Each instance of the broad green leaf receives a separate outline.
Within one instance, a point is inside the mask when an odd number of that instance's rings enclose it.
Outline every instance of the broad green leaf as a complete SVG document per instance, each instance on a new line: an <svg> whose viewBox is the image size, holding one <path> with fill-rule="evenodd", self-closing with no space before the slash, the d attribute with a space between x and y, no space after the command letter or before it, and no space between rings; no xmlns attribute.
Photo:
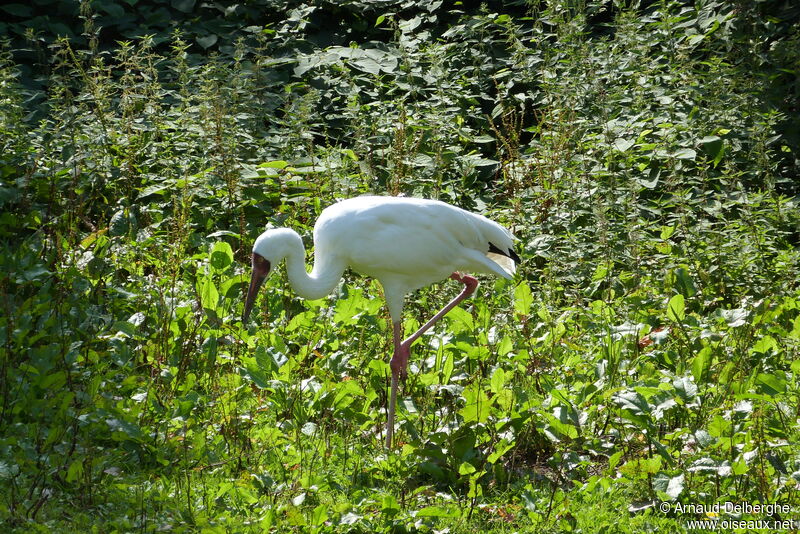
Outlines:
<svg viewBox="0 0 800 534"><path fill-rule="evenodd" d="M664 240L668 239L673 235L677 228L676 226L661 226L660 234L660 238Z"/></svg>
<svg viewBox="0 0 800 534"><path fill-rule="evenodd" d="M176 9L184 13L191 13L196 3L196 0L171 0L171 5Z"/></svg>
<svg viewBox="0 0 800 534"><path fill-rule="evenodd" d="M381 509L382 513L386 514L391 512L392 514L396 513L400 511L400 507L398 502L394 495L387 494L382 497L382 504Z"/></svg>
<svg viewBox="0 0 800 534"><path fill-rule="evenodd" d="M357 323L359 314L363 311L363 303L364 299L362 294L362 290L357 289L350 290L347 298L337 300L335 306L334 321L344 325L351 325Z"/></svg>
<svg viewBox="0 0 800 534"><path fill-rule="evenodd" d="M638 177L634 180L642 187L646 189L655 189L658 185L660 177L659 173L655 173L647 177Z"/></svg>
<svg viewBox="0 0 800 534"><path fill-rule="evenodd" d="M466 496L470 499L474 499L479 498L483 495L483 486L479 482L480 476L485 475L485 471L481 471L474 474L470 477L469 486L469 490Z"/></svg>
<svg viewBox="0 0 800 534"><path fill-rule="evenodd" d="M728 476L732 473L732 469L728 460L716 460L709 457L705 457L694 461L687 469L688 472L711 473L721 476Z"/></svg>
<svg viewBox="0 0 800 534"><path fill-rule="evenodd" d="M638 458L627 462L619 467L619 472L630 478L645 478L649 475L654 475L661 469L662 463L662 458L659 456L654 456L650 458Z"/></svg>
<svg viewBox="0 0 800 534"><path fill-rule="evenodd" d="M474 382L464 389L462 395L465 400L465 406L458 412L463 418L465 423L473 422L484 423L487 421L491 402L486 392L481 388L477 382Z"/></svg>
<svg viewBox="0 0 800 534"><path fill-rule="evenodd" d="M113 2L106 1L97 4L97 7L101 10L105 12L112 17L118 19L124 17L125 11L123 7L118 4Z"/></svg>
<svg viewBox="0 0 800 534"><path fill-rule="evenodd" d="M511 335L504 335L496 347L497 354L500 356L505 356L514 350L514 347Z"/></svg>
<svg viewBox="0 0 800 534"><path fill-rule="evenodd" d="M359 157L352 149L348 149L346 148L341 150L341 153L345 155L346 157L355 162L359 161Z"/></svg>
<svg viewBox="0 0 800 534"><path fill-rule="evenodd" d="M739 327L745 325L749 314L748 310L741 308L726 310L720 310L718 313L721 318L725 321L728 327L733 328Z"/></svg>
<svg viewBox="0 0 800 534"><path fill-rule="evenodd" d="M630 139L618 138L613 142L613 146L618 150L623 153L627 151L635 144L636 140Z"/></svg>
<svg viewBox="0 0 800 534"><path fill-rule="evenodd" d="M363 57L351 63L357 69L370 74L375 75L380 74L381 70L381 66L378 62L373 59L369 57Z"/></svg>
<svg viewBox="0 0 800 534"><path fill-rule="evenodd" d="M219 291L222 296L227 299L238 299L241 295L241 287L248 285L249 277L246 273L241 273L230 278L224 279L220 285Z"/></svg>
<svg viewBox="0 0 800 534"><path fill-rule="evenodd" d="M687 41L687 42L690 47L694 46L700 42L705 38L705 34L695 34L688 36Z"/></svg>
<svg viewBox="0 0 800 534"><path fill-rule="evenodd" d="M750 415L753 411L754 407L753 403L749 400L741 400L734 405L733 410L735 413L746 416Z"/></svg>
<svg viewBox="0 0 800 534"><path fill-rule="evenodd" d="M133 230L132 224L134 219L130 214L130 210L126 208L123 208L114 213L109 224L109 235L114 236L125 236Z"/></svg>
<svg viewBox="0 0 800 534"><path fill-rule="evenodd" d="M713 354L711 347L707 346L701 349L694 358L692 362L692 373L695 383L700 384L705 383L712 360Z"/></svg>
<svg viewBox="0 0 800 534"><path fill-rule="evenodd" d="M505 388L506 376L505 372L502 368L498 367L493 373L490 380L490 387L492 392L496 394L500 393Z"/></svg>
<svg viewBox="0 0 800 534"><path fill-rule="evenodd" d="M467 462L462 462L459 467L458 472L461 475L466 475L471 474L477 471L477 469L471 463Z"/></svg>
<svg viewBox="0 0 800 534"><path fill-rule="evenodd" d="M458 306L450 311L447 315L451 330L455 333L468 332L473 332L475 329L474 319L471 313Z"/></svg>
<svg viewBox="0 0 800 534"><path fill-rule="evenodd" d="M716 414L712 419L708 426L708 433L712 436L719 438L727 435L731 426L731 422L727 420Z"/></svg>
<svg viewBox="0 0 800 534"><path fill-rule="evenodd" d="M281 160L273 160L275 161L270 161L262 163L258 165L261 168L269 168L282 169L286 168L289 164L287 161Z"/></svg>
<svg viewBox="0 0 800 534"><path fill-rule="evenodd" d="M201 304L206 311L218 312L219 296L218 291L212 279L207 277L199 279L198 286Z"/></svg>
<svg viewBox="0 0 800 534"><path fill-rule="evenodd" d="M46 266L40 265L35 265L35 266L25 270L22 274L22 279L26 281L35 281L51 275L51 272L47 270Z"/></svg>
<svg viewBox="0 0 800 534"><path fill-rule="evenodd" d="M415 517L428 517L451 518L456 518L460 517L459 511L455 508L446 508L439 506L430 506L423 508L416 512Z"/></svg>
<svg viewBox="0 0 800 534"><path fill-rule="evenodd" d="M613 471L618 464L624 453L625 452L621 450L616 452L609 457L608 466L609 470Z"/></svg>
<svg viewBox="0 0 800 534"><path fill-rule="evenodd" d="M163 195L167 193L171 189L171 184L163 183L156 183L142 189L138 196L139 201L150 195L156 194Z"/></svg>
<svg viewBox="0 0 800 534"><path fill-rule="evenodd" d="M792 330L789 332L788 337L794 339L800 339L800 315L798 315L792 323Z"/></svg>
<svg viewBox="0 0 800 534"><path fill-rule="evenodd" d="M328 520L329 516L327 512L327 506L320 504L313 510L311 518L311 524L318 527L323 525Z"/></svg>
<svg viewBox="0 0 800 534"><path fill-rule="evenodd" d="M620 408L628 410L635 414L647 414L650 410L650 406L646 399L638 392L633 390L628 390L617 393L613 398L620 407Z"/></svg>
<svg viewBox="0 0 800 534"><path fill-rule="evenodd" d="M448 476L440 466L433 462L427 461L425 462L421 462L418 466L419 470L423 473L431 477L436 480L446 480Z"/></svg>
<svg viewBox="0 0 800 534"><path fill-rule="evenodd" d="M692 279L686 268L680 267L675 270L675 286L678 291L687 298L694 296L697 292Z"/></svg>
<svg viewBox="0 0 800 534"><path fill-rule="evenodd" d="M673 380L673 385L679 394L683 399L688 401L696 397L698 389L693 380L687 376L677 377Z"/></svg>
<svg viewBox="0 0 800 534"><path fill-rule="evenodd" d="M515 288L514 297L514 307L517 314L525 316L529 315L531 306L533 302L533 297L532 292L527 283L522 282Z"/></svg>
<svg viewBox="0 0 800 534"><path fill-rule="evenodd" d="M671 321L680 322L685 319L685 297L681 294L676 294L669 301L667 309L667 316Z"/></svg>
<svg viewBox="0 0 800 534"><path fill-rule="evenodd" d="M362 516L353 512L347 512L341 516L340 520L340 524L345 525L354 525L362 519Z"/></svg>
<svg viewBox="0 0 800 534"><path fill-rule="evenodd" d="M210 263L213 269L217 271L223 271L233 263L233 251L230 245L226 242L222 241L218 241L213 246L211 252Z"/></svg>
<svg viewBox="0 0 800 534"><path fill-rule="evenodd" d="M258 388L263 389L269 388L269 381L267 371L258 362L256 358L247 356L242 356L242 362L245 366L242 370L244 376L252 381Z"/></svg>
<svg viewBox="0 0 800 534"><path fill-rule="evenodd" d="M218 40L218 36L215 34L208 34L208 35L196 37L196 41L203 49L207 49L214 45Z"/></svg>
<svg viewBox="0 0 800 534"><path fill-rule="evenodd" d="M17 476L20 472L20 468L18 464L10 464L4 461L0 461L0 480L9 480Z"/></svg>
<svg viewBox="0 0 800 534"><path fill-rule="evenodd" d="M766 354L770 352L775 352L779 348L777 341L773 337L769 335L765 335L756 342L752 349L753 353Z"/></svg>
<svg viewBox="0 0 800 534"><path fill-rule="evenodd" d="M559 442L561 437L566 437L574 440L578 434L576 427L569 422L565 422L559 417L554 416L548 413L543 413L546 420L545 433L549 430L551 439L554 439Z"/></svg>
<svg viewBox="0 0 800 534"><path fill-rule="evenodd" d="M454 355L448 352L445 356L442 369L442 384L446 385L449 383L454 367Z"/></svg>
<svg viewBox="0 0 800 534"><path fill-rule="evenodd" d="M42 376L37 382L37 385L44 390L60 390L67 382L67 374L63 371L59 371Z"/></svg>
<svg viewBox="0 0 800 534"><path fill-rule="evenodd" d="M142 432L139 426L133 423L114 417L106 418L106 423L111 431L112 433L112 438L118 441L125 441L129 439L136 441L141 441L142 436Z"/></svg>
<svg viewBox="0 0 800 534"><path fill-rule="evenodd" d="M487 461L488 463L493 464L497 462L504 454L514 447L515 443L514 441L510 441L504 438L500 440L500 442L495 445L495 450L488 456Z"/></svg>
<svg viewBox="0 0 800 534"><path fill-rule="evenodd" d="M84 469L83 466L83 459L79 459L72 462L67 469L66 482L74 482L83 476Z"/></svg>
<svg viewBox="0 0 800 534"><path fill-rule="evenodd" d="M762 391L769 396L773 396L784 393L786 390L787 382L785 378L777 375L777 373L773 374L769 373L759 373L756 378L756 383L760 386Z"/></svg>
<svg viewBox="0 0 800 534"><path fill-rule="evenodd" d="M333 407L337 410L341 410L351 404L358 398L364 396L364 391L358 383L354 379L339 383L336 389L336 394L333 401Z"/></svg>
<svg viewBox="0 0 800 534"><path fill-rule="evenodd" d="M713 161L713 166L716 167L721 161L725 153L726 148L723 140L717 136L706 136L700 140L703 150Z"/></svg>
<svg viewBox="0 0 800 534"><path fill-rule="evenodd" d="M718 378L719 383L724 384L728 384L736 371L736 366L734 362L728 361L724 366L721 372L719 373Z"/></svg>
<svg viewBox="0 0 800 534"><path fill-rule="evenodd" d="M681 473L677 476L671 478L665 492L672 500L677 499L683 491L685 484L684 485L685 479L684 474Z"/></svg>
<svg viewBox="0 0 800 534"><path fill-rule="evenodd" d="M748 468L747 462L744 459L743 455L733 463L731 467L733 475L741 476L747 472Z"/></svg>

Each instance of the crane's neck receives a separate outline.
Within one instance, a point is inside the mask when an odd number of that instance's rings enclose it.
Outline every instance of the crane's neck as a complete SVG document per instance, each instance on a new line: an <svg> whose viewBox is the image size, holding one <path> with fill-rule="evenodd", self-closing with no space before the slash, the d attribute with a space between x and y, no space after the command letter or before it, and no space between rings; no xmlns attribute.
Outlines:
<svg viewBox="0 0 800 534"><path fill-rule="evenodd" d="M296 244L290 248L286 256L286 268L289 281L294 291L304 299L319 299L331 293L341 279L346 265L340 260L327 254L324 250L317 249L315 256L314 267L310 273L306 271L305 256L305 250L301 239L297 236Z"/></svg>

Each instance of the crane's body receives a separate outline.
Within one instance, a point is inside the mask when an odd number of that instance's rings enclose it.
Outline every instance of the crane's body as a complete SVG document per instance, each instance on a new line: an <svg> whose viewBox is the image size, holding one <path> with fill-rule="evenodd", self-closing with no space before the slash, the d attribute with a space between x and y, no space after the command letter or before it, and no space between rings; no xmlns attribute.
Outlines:
<svg viewBox="0 0 800 534"><path fill-rule="evenodd" d="M387 432L387 446L391 446L397 381L405 374L411 343L446 313L475 290L478 281L471 276L457 274L462 270L512 277L519 258L513 249L513 235L503 227L485 217L439 201L398 197L361 196L341 201L323 210L314 227L315 262L311 273L307 272L305 265L305 249L299 234L286 228L268 230L257 238L253 248L253 273L242 320L247 320L259 287L273 266L285 258L288 278L293 288L301 297L314 299L329 294L340 280L346 267L381 281L394 328L395 352L391 362L392 385ZM406 295L422 287L444 280L450 277L465 283L464 291L414 334L404 341L400 341L403 304Z"/></svg>

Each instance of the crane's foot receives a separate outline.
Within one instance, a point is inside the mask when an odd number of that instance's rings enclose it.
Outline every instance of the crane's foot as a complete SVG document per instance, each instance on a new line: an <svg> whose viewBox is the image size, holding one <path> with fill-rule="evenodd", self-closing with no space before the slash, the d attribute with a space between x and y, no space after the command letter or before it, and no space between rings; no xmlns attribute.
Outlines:
<svg viewBox="0 0 800 534"><path fill-rule="evenodd" d="M461 300L472 294L476 289L480 282L474 277L468 274L464 274L457 272L455 272L450 275L451 279L461 282L465 285L463 292L463 296L461 295L458 296L459 300Z"/></svg>

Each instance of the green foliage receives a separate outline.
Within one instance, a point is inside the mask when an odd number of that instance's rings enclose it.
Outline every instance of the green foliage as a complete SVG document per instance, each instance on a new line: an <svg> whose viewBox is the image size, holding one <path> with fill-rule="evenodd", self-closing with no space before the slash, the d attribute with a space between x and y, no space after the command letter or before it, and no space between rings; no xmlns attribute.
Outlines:
<svg viewBox="0 0 800 534"><path fill-rule="evenodd" d="M0 295L0 521L16 532L94 530L382 532L640 531L682 529L691 515L663 514L657 504L739 502L798 504L800 331L796 112L798 54L792 8L773 2L596 2L511 3L470 11L436 2L249 3L135 2L37 2L2 7L12 42L0 53ZM433 196L484 212L514 229L523 261L516 281L484 279L480 292L414 345L411 370L398 398L397 450L382 448L391 346L380 284L350 275L331 298L304 302L293 295L280 268L266 284L249 325L240 323L250 244L266 222L293 227L308 239L319 211L339 198L366 192ZM410 331L448 299L449 284L410 297L405 328ZM330 31L324 21L347 21L346 30Z"/></svg>

